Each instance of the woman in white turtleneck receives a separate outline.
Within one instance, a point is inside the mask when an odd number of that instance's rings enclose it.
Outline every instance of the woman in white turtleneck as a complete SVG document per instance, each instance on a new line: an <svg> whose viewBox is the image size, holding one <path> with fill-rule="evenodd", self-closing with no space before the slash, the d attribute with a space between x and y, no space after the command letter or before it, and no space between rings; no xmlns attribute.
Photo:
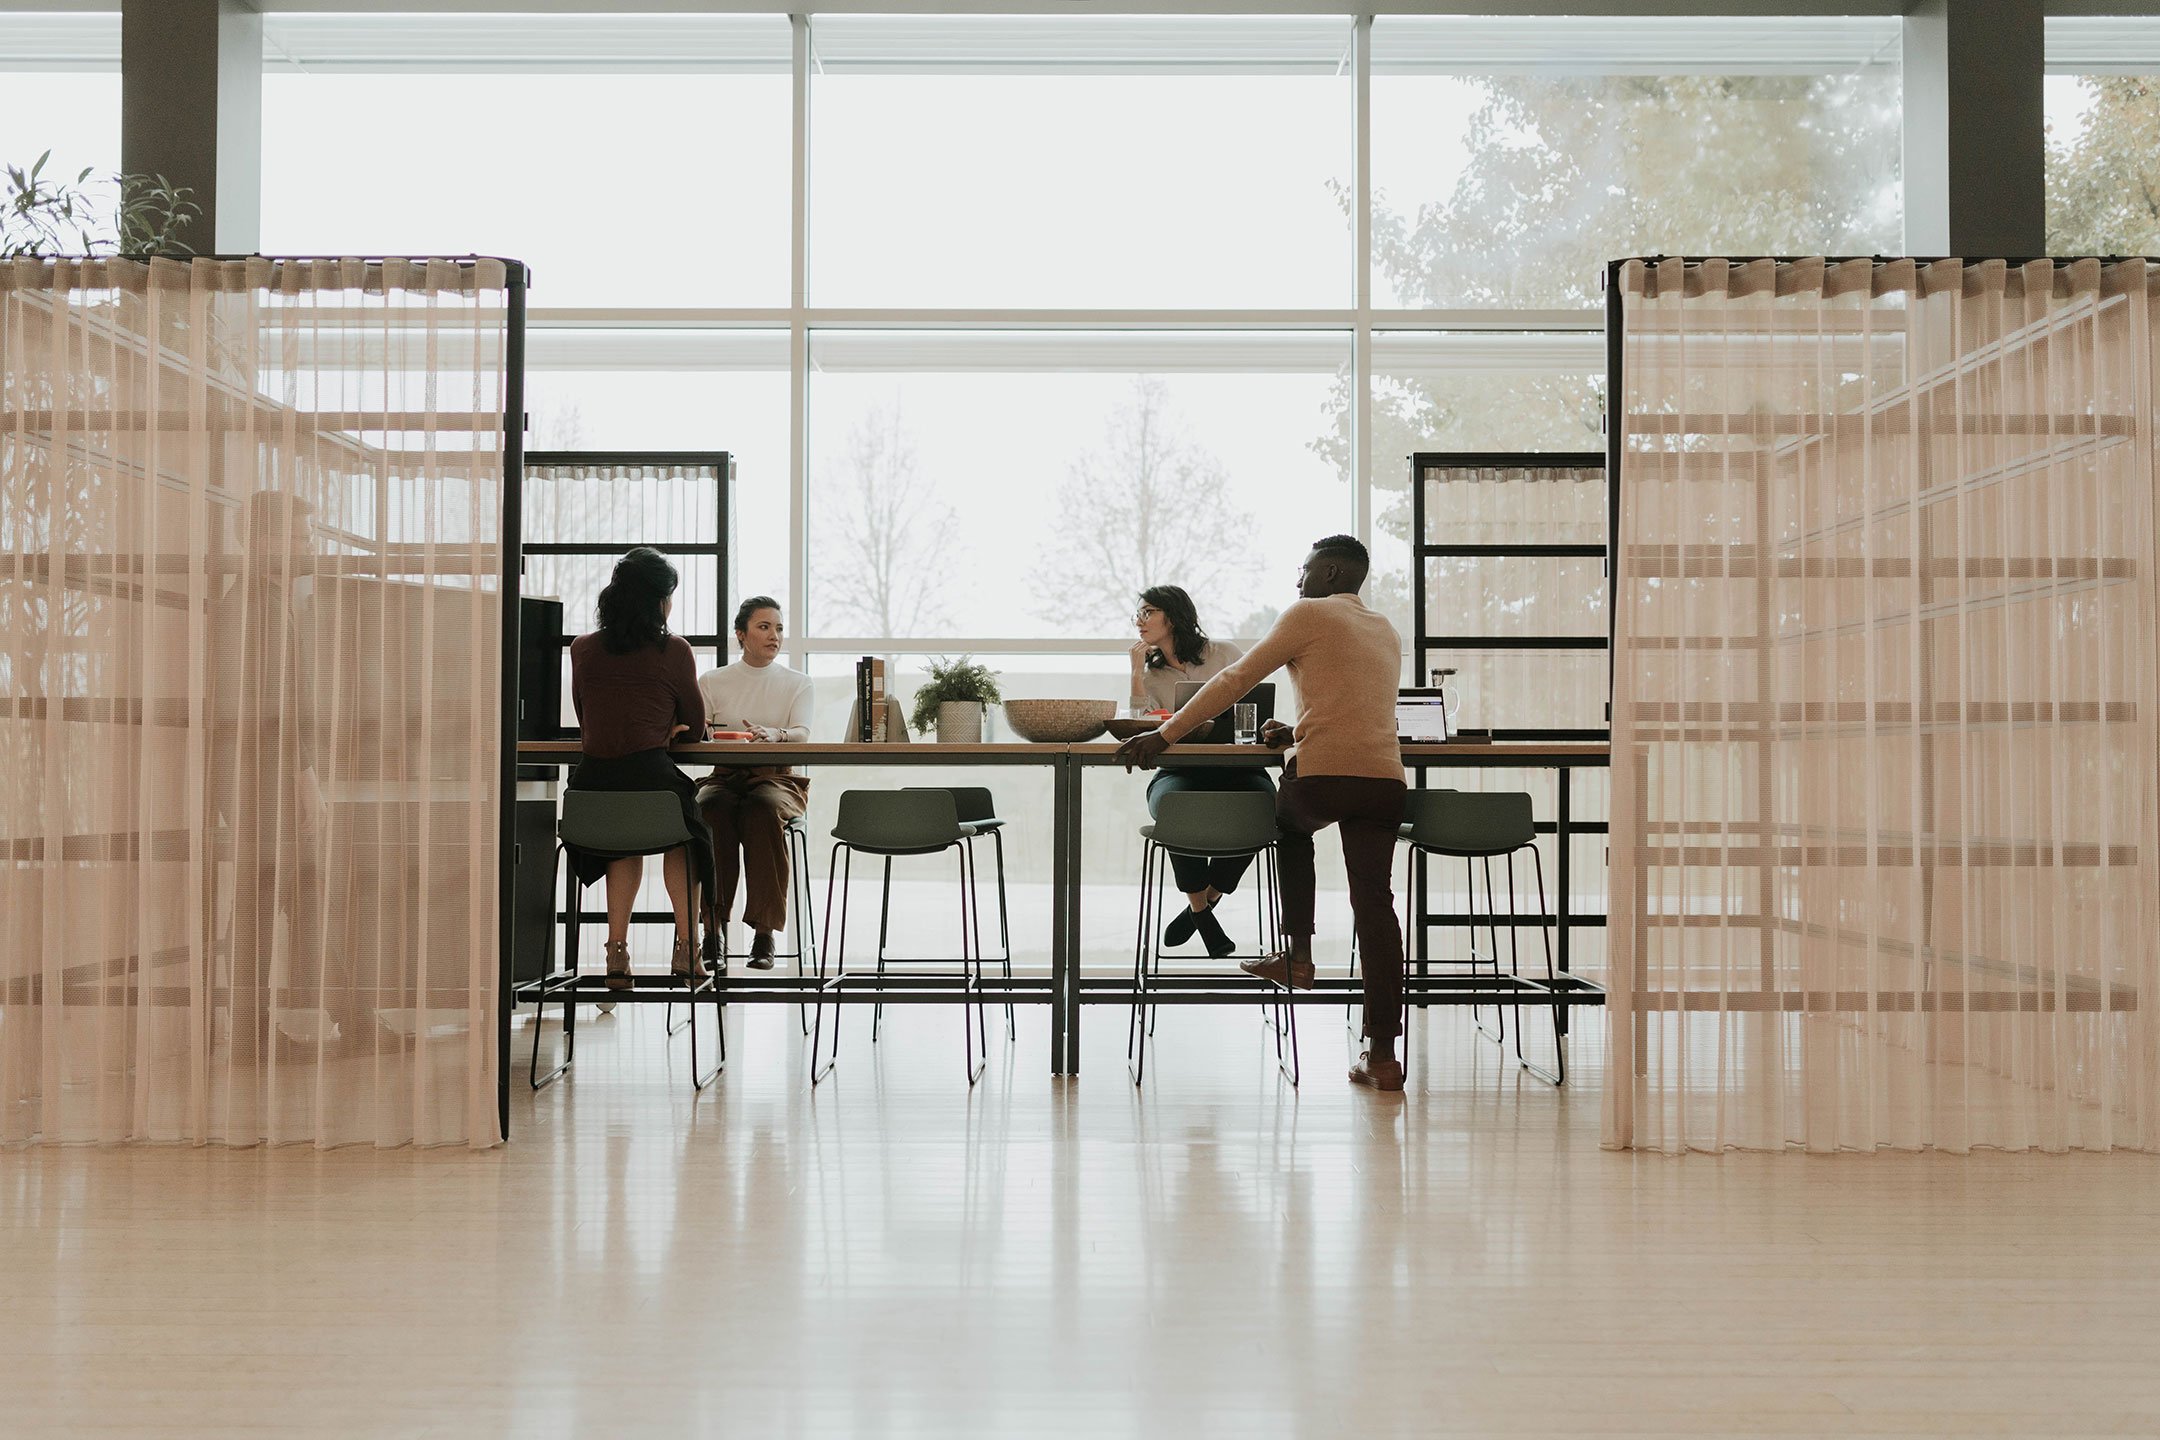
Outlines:
<svg viewBox="0 0 2160 1440"><path fill-rule="evenodd" d="M747 882L743 918L754 934L748 967L770 969L775 951L774 934L786 925L789 878L786 822L804 813L808 780L785 767L721 764L702 782L696 792L701 814L712 831L716 881L706 916L704 959L717 963L722 951L721 929L732 907L739 872ZM755 595L741 602L733 625L741 659L698 678L706 712L714 731L743 730L766 742L808 741L814 689L810 677L778 662L785 628L778 600Z"/></svg>

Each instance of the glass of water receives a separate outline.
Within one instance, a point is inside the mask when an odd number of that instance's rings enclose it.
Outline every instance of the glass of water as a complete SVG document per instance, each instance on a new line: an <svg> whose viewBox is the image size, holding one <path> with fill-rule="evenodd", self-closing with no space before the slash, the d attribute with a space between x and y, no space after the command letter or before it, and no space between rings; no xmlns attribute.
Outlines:
<svg viewBox="0 0 2160 1440"><path fill-rule="evenodd" d="M1238 744L1257 744L1258 720L1258 704L1249 702L1233 705L1234 742Z"/></svg>

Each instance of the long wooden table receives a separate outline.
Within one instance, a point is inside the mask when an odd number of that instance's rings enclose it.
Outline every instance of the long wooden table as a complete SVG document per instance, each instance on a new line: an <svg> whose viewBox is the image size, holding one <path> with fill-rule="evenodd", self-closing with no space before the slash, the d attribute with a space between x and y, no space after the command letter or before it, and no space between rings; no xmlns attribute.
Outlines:
<svg viewBox="0 0 2160 1440"><path fill-rule="evenodd" d="M1081 777L1086 769L1116 765L1116 743L1044 744L1021 742L965 744L912 744L700 742L673 748L684 762L755 765L924 766L1045 766L1053 775L1052 914L1048 1000L1051 1025L1050 1071L1061 1076L1079 1073L1079 1023L1082 1001L1122 998L1108 993L1083 994L1080 975L1082 814ZM1557 840L1558 891L1553 916L1557 963L1563 974L1569 970L1569 836L1576 831L1570 812L1569 776L1574 769L1609 766L1609 746L1600 743L1405 744L1403 762L1414 771L1451 768L1555 770L1557 814L1550 827ZM1180 766L1280 766L1282 752L1238 745L1177 745L1160 762ZM581 755L577 741L522 741L516 749L519 765L572 766ZM513 1006L513 945L506 943L501 957L503 1006ZM785 977L766 977L753 982L762 989L787 986ZM1601 1001L1603 993L1585 985L1578 1003ZM501 1079L507 1096L509 1056L505 1037ZM1422 1003L1445 1003L1447 996L1426 994Z"/></svg>

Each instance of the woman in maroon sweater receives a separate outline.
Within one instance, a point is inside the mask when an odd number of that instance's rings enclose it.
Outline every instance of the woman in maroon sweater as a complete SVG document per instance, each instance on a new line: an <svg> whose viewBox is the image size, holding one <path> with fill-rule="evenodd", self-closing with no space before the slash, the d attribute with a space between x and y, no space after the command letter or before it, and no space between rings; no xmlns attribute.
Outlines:
<svg viewBox="0 0 2160 1440"><path fill-rule="evenodd" d="M714 872L710 834L697 809L693 784L676 766L667 749L678 736L704 740L706 723L693 654L687 642L666 628L678 579L675 568L655 550L641 546L625 554L598 598L598 631L578 637L570 647L573 703L580 723L582 759L567 783L573 789L677 792L691 843L665 853L664 875L674 914L673 974L691 980L699 969L693 919L697 912L697 887L711 887ZM572 850L580 878L589 885L605 874L608 924L605 984L616 989L630 988L627 928L643 870L643 857L618 859Z"/></svg>

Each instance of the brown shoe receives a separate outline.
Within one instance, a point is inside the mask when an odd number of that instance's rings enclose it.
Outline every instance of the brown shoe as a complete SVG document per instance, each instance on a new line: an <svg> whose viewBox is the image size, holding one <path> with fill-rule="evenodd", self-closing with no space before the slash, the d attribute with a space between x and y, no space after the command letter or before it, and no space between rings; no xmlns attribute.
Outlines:
<svg viewBox="0 0 2160 1440"><path fill-rule="evenodd" d="M749 958L745 962L749 969L766 970L773 968L776 945L772 932L758 930L753 932L753 939Z"/></svg>
<svg viewBox="0 0 2160 1440"><path fill-rule="evenodd" d="M671 975L695 984L704 978L705 972L698 954L696 942L688 937L679 937L674 944L671 965Z"/></svg>
<svg viewBox="0 0 2160 1440"><path fill-rule="evenodd" d="M634 985L631 976L627 941L609 941L605 947L606 974L604 980L605 988L612 990L628 990Z"/></svg>
<svg viewBox="0 0 2160 1440"><path fill-rule="evenodd" d="M1352 1083L1381 1091L1398 1092L1403 1091L1405 1083L1404 1068L1399 1060L1372 1060L1369 1051L1361 1053L1347 1075Z"/></svg>
<svg viewBox="0 0 2160 1440"><path fill-rule="evenodd" d="M1240 961L1239 968L1245 973L1279 985L1287 984L1290 988L1310 990L1314 987L1315 967L1312 961L1293 962L1290 951L1274 952L1262 958Z"/></svg>

